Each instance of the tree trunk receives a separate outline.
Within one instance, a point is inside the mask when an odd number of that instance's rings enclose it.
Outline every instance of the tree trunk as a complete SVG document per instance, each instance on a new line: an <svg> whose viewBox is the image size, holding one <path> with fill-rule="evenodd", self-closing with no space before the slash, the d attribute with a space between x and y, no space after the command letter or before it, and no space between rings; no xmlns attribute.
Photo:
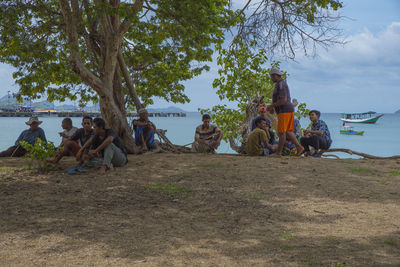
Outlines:
<svg viewBox="0 0 400 267"><path fill-rule="evenodd" d="M114 100L107 97L100 97L100 106L101 112L103 119L107 122L107 127L111 128L116 131L119 135L128 153L133 153L135 154L139 152L139 149L136 147L129 124L125 115L121 111L114 101Z"/></svg>

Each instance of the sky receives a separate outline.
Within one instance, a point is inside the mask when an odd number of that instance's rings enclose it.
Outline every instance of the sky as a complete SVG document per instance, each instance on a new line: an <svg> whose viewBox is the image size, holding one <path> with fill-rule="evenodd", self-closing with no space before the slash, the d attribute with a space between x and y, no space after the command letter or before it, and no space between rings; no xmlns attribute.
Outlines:
<svg viewBox="0 0 400 267"><path fill-rule="evenodd" d="M290 89L292 98L296 98L301 102L306 102L308 107L312 109L317 109L323 112L355 112L374 111L386 113L391 113L400 109L400 0L343 0L344 6L340 13L346 17L340 24L346 38L347 45L332 47L327 51L323 49L318 50L318 57L310 58L298 55L295 61L282 61L281 68L289 73L287 81ZM153 108L161 108L171 106L176 106L188 111L195 111L199 108L208 108L221 103L212 86L212 81L217 77L218 66L213 62L209 62L211 69L189 81L183 82L186 88L185 92L191 100L188 104L181 104L169 103L160 99L155 99ZM7 95L8 91L17 92L18 88L14 83L12 76L13 68L4 64L0 64L0 97ZM239 7L244 4L246 0L235 0L235 4ZM230 106L234 106L234 102Z"/></svg>

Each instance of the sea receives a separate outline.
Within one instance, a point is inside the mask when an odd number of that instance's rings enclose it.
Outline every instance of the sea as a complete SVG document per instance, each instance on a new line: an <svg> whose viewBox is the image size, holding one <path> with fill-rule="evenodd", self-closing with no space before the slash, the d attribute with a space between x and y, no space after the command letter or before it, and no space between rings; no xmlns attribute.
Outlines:
<svg viewBox="0 0 400 267"><path fill-rule="evenodd" d="M356 131L364 131L364 136L353 136L340 134L340 130L342 126L339 113L322 113L320 118L326 122L330 131L333 142L330 148L345 148L364 153L371 154L377 156L387 156L400 155L400 114L386 114L378 120L376 124L347 124L355 127ZM166 136L175 144L184 145L191 143L193 141L196 127L201 124L201 115L197 112L188 112L186 117L156 117L150 118L157 128L167 130ZM29 119L22 117L0 117L0 123L1 127L0 134L0 151L12 146L19 135L28 126L24 123ZM43 122L40 126L45 132L47 139L57 145L61 143L61 138L58 133L62 131L61 124L63 118L59 117L39 117ZM222 142L217 151L219 153L235 153L226 142ZM81 122L82 118L72 118L74 127L81 127ZM343 153L334 153L342 158L359 158L356 156ZM304 118L300 121L303 128L306 128L310 122L308 118Z"/></svg>

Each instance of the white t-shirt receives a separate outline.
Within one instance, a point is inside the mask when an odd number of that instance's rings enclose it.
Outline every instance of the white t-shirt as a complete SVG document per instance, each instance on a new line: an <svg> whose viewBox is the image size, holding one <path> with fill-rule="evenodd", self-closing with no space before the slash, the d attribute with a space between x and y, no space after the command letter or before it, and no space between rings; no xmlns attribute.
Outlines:
<svg viewBox="0 0 400 267"><path fill-rule="evenodd" d="M63 132L66 136L71 137L73 136L78 129L79 128L73 127L68 131L69 130L64 130ZM64 137L62 137L62 142L66 141L67 139Z"/></svg>

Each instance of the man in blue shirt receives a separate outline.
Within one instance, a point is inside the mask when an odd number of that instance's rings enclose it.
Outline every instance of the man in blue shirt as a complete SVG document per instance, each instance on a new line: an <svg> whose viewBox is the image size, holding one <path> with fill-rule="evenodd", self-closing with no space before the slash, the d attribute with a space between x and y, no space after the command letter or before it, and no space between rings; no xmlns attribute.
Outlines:
<svg viewBox="0 0 400 267"><path fill-rule="evenodd" d="M306 156L310 155L310 151L309 146L315 147L316 152L310 156L316 157L320 157L319 150L322 149L329 149L330 145L331 145L332 141L328 127L326 123L322 120L320 120L320 112L316 110L310 110L309 114L312 125L311 130L304 131L305 136L300 139L300 143L305 149L305 154Z"/></svg>
<svg viewBox="0 0 400 267"><path fill-rule="evenodd" d="M26 124L30 126L30 128L26 130L22 131L22 132L15 142L15 145L8 148L7 150L0 152L0 157L19 157L23 156L28 152L18 143L21 141L25 141L32 145L35 144L36 140L39 138L43 141L47 143L47 140L44 132L42 128L38 126L43 122L38 120L38 117L30 117L30 118Z"/></svg>

